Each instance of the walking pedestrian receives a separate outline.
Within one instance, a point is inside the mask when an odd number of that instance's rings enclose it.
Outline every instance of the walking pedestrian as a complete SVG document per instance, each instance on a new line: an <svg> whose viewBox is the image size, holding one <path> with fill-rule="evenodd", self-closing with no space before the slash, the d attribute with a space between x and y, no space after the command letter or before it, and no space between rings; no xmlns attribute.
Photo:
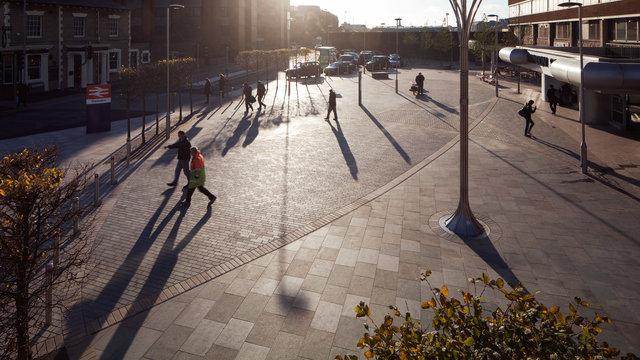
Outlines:
<svg viewBox="0 0 640 360"><path fill-rule="evenodd" d="M174 177L173 181L166 185L173 187L177 186L179 177L181 171L183 171L187 179L187 183L189 181L190 173L189 165L191 144L186 135L184 131L179 131L178 134L179 139L174 143L170 145L164 146L165 149L171 149L178 148L178 154L177 156L178 162L176 165ZM186 184L183 188L187 188Z"/></svg>
<svg viewBox="0 0 640 360"><path fill-rule="evenodd" d="M524 117L526 121L524 133L524 136L529 137L531 136L531 131L533 127L535 124L532 119L531 116L536 111L537 107L533 107L534 101L530 99L518 113L520 115Z"/></svg>
<svg viewBox="0 0 640 360"><path fill-rule="evenodd" d="M204 93L206 95L207 103L207 109L210 109L211 107L210 95L211 93L211 82L209 78L205 78Z"/></svg>
<svg viewBox="0 0 640 360"><path fill-rule="evenodd" d="M218 84L220 95L223 99L224 97L225 92L226 80L224 74L220 73L219 76Z"/></svg>
<svg viewBox="0 0 640 360"><path fill-rule="evenodd" d="M264 105L265 109L266 108L266 104L265 104L261 101L264 99L266 92L266 90L264 84L260 81L258 81L257 86L257 100L259 104L259 108L258 111L260 111Z"/></svg>
<svg viewBox="0 0 640 360"><path fill-rule="evenodd" d="M245 100L245 114L248 113L250 107L251 111L253 111L253 108L252 103L256 101L255 97L252 94L252 90L251 86L244 82L243 87L243 93Z"/></svg>
<svg viewBox="0 0 640 360"><path fill-rule="evenodd" d="M215 202L216 196L204 187L206 179L204 159L200 151L195 147L191 147L190 152L192 156L190 167L191 171L186 199L182 203L183 206L190 206L192 196L196 188L209 198L209 206Z"/></svg>
<svg viewBox="0 0 640 360"><path fill-rule="evenodd" d="M423 95L424 91L424 82L425 78L420 71L419 74L416 76L415 81L418 86L418 93L419 95Z"/></svg>
<svg viewBox="0 0 640 360"><path fill-rule="evenodd" d="M555 114L557 109L558 99L556 95L556 90L552 84L551 83L550 87L547 92L547 97L552 114Z"/></svg>
<svg viewBox="0 0 640 360"><path fill-rule="evenodd" d="M334 115L334 120L338 120L337 112L336 107L336 94L333 89L329 89L329 105L327 115L325 119L325 120L329 120L329 116L332 111L333 111Z"/></svg>

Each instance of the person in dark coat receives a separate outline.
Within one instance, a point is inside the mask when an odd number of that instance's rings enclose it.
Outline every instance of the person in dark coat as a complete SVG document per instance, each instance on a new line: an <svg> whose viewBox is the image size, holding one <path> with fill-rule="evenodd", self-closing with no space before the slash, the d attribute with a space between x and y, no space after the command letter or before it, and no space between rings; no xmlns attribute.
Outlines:
<svg viewBox="0 0 640 360"><path fill-rule="evenodd" d="M422 74L421 72L416 76L415 81L418 86L418 95L423 95L424 91L424 82L425 78Z"/></svg>
<svg viewBox="0 0 640 360"><path fill-rule="evenodd" d="M553 85L550 85L550 87L547 91L547 97L552 114L555 114L556 112L558 102L558 98L556 96L556 90Z"/></svg>
<svg viewBox="0 0 640 360"><path fill-rule="evenodd" d="M206 95L207 103L207 107L210 108L211 106L210 98L211 90L211 83L209 78L205 78L204 93Z"/></svg>
<svg viewBox="0 0 640 360"><path fill-rule="evenodd" d="M260 111L263 106L266 108L266 104L265 104L261 101L264 99L266 92L266 90L264 84L260 81L258 81L257 86L257 100L259 104L259 108L258 111Z"/></svg>
<svg viewBox="0 0 640 360"><path fill-rule="evenodd" d="M253 108L252 104L255 100L255 99L252 94L252 90L251 86L246 83L244 83L243 88L243 93L245 101L245 113L248 113L249 109L250 108L253 112Z"/></svg>
<svg viewBox="0 0 640 360"><path fill-rule="evenodd" d="M522 110L523 111L523 115L521 116L525 117L526 122L525 127L524 136L529 137L531 136L531 131L533 127L535 124L532 120L531 115L536 112L537 107L533 107L534 102L533 100L529 100L525 105Z"/></svg>
<svg viewBox="0 0 640 360"><path fill-rule="evenodd" d="M333 89L330 89L329 94L329 105L327 115L325 119L325 120L329 120L329 116L332 111L333 111L334 115L334 120L338 120L337 112L336 107L336 94Z"/></svg>
<svg viewBox="0 0 640 360"><path fill-rule="evenodd" d="M224 98L225 88L226 84L226 80L224 74L220 73L219 76L218 85L221 97Z"/></svg>
<svg viewBox="0 0 640 360"><path fill-rule="evenodd" d="M184 131L179 131L178 134L179 140L171 145L164 146L165 149L171 149L178 148L178 156L177 154L178 163L176 164L175 173L173 181L166 185L173 187L177 186L179 177L181 171L183 171L188 183L190 174L189 163L191 156L191 144L186 135ZM185 189L187 186L185 184Z"/></svg>

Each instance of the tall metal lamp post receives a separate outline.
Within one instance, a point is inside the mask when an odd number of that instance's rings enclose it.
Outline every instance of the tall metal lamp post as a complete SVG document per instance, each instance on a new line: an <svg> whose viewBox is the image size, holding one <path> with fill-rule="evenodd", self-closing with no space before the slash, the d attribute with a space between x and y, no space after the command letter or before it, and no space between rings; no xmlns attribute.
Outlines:
<svg viewBox="0 0 640 360"><path fill-rule="evenodd" d="M399 51L398 48L398 32L401 20L403 20L399 17L394 19L396 22L396 54L397 56ZM396 64L395 75L396 75L395 82L395 89L396 95L398 92L398 68L400 64L399 61L397 65Z"/></svg>
<svg viewBox="0 0 640 360"><path fill-rule="evenodd" d="M581 168L583 174L587 174L587 147L585 137L584 105L584 97L583 95L584 91L583 87L584 81L583 56L583 47L582 24L582 3L568 1L557 5L561 7L568 7L578 6L578 12L579 24L578 23L579 40L580 73L579 103L579 114L581 126L582 139L581 146Z"/></svg>
<svg viewBox="0 0 640 360"><path fill-rule="evenodd" d="M178 4L172 4L170 3L167 7L167 11L166 15L167 21L166 25L167 33L166 32L167 38L166 65L167 96L166 101L167 101L166 124L166 139L170 138L171 125L170 108L170 11L173 9L183 9L185 6Z"/></svg>
<svg viewBox="0 0 640 360"><path fill-rule="evenodd" d="M453 61L453 41L451 35L450 37L451 44L450 57L450 62L452 65ZM445 25L448 32L449 32L449 28L448 19L449 13L446 13L446 23Z"/></svg>
<svg viewBox="0 0 640 360"><path fill-rule="evenodd" d="M489 14L491 15L487 15L487 18L491 17L495 17L495 27L494 25L495 31L495 50L492 55L494 67L493 72L493 77L495 84L495 91L496 97L499 97L498 73L498 59L499 61L498 52L498 32L499 20L499 16L494 14Z"/></svg>

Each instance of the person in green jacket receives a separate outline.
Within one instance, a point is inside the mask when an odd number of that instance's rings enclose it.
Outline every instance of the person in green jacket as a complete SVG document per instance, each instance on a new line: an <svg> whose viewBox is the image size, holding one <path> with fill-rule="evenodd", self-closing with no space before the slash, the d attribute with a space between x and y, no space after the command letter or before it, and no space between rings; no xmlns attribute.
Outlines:
<svg viewBox="0 0 640 360"><path fill-rule="evenodd" d="M182 202L182 206L190 206L192 196L196 188L209 198L209 206L215 202L216 198L209 190L204 187L206 179L204 159L199 150L195 146L190 149L192 157L190 166L191 170L186 200Z"/></svg>

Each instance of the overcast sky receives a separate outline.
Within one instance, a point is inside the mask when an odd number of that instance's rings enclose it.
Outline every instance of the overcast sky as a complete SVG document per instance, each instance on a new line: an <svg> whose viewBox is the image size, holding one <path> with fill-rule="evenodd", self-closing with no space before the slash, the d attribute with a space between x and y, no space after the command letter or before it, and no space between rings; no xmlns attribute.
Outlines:
<svg viewBox="0 0 640 360"><path fill-rule="evenodd" d="M346 22L356 24L364 24L371 28L384 23L388 26L395 26L394 18L401 17L403 26L422 26L427 25L431 26L442 25L447 13L449 13L449 23L454 26L455 20L452 15L452 10L448 0L290 0L290 5L317 5L339 17L339 23ZM502 18L507 16L508 10L507 0L483 0L475 20L482 20L482 14L497 14Z"/></svg>

